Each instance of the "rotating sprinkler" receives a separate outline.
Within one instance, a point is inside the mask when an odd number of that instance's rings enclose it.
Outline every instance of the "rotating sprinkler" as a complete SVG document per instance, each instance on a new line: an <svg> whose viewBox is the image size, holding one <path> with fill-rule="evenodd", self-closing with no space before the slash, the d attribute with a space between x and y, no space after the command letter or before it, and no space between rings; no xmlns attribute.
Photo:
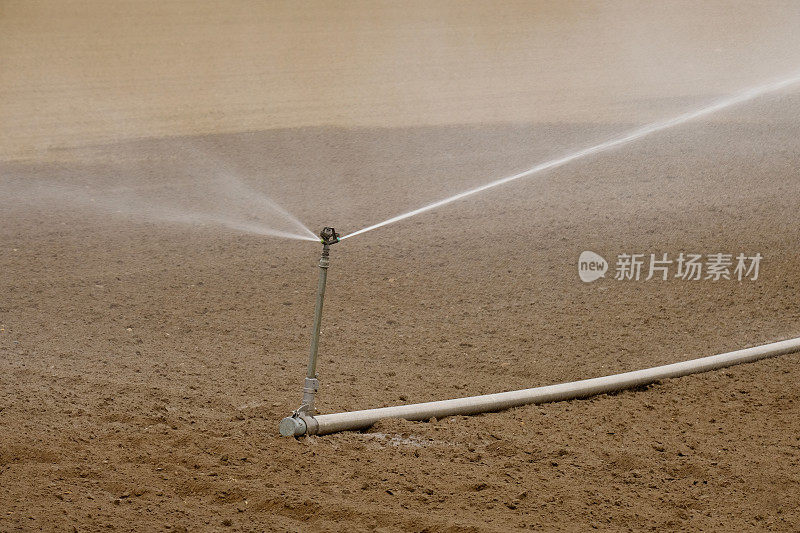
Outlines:
<svg viewBox="0 0 800 533"><path fill-rule="evenodd" d="M310 429L314 430L316 425L314 417L316 413L315 406L315 396L319 386L316 370L321 322L327 276L327 272L330 262L329 258L330 246L339 242L339 236L333 227L325 227L319 235L323 248L319 263L319 275L315 311L306 377L304 381L302 403L290 416L283 419L279 424L280 433L285 436L298 436L304 434Z"/></svg>

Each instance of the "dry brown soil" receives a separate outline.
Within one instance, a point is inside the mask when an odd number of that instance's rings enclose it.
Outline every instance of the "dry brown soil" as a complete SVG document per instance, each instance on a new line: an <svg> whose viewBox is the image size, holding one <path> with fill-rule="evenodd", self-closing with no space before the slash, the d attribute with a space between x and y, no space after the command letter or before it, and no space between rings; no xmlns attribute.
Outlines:
<svg viewBox="0 0 800 533"><path fill-rule="evenodd" d="M467 84L461 125L444 97L428 104L441 112L430 124L405 115L414 100L371 116L356 105L349 120L261 122L280 101L259 109L255 97L239 106L247 132L231 131L236 120L193 122L142 103L142 113L119 104L120 113L143 117L130 136L74 114L36 125L23 119L40 96L1 87L18 102L0 109L17 120L28 139L4 142L0 186L5 191L0 210L0 531L407 531L612 530L797 531L800 520L800 356L790 355L590 399L424 422L382 421L371 430L297 439L279 437L277 423L299 403L316 282L317 244L237 232L220 226L167 222L128 200L174 205L197 193L197 184L226 171L275 200L315 230L330 223L345 233L627 130L642 118L700 106L722 93L717 90L682 91L653 82L650 88L617 87L628 112L615 119L612 105L557 118L564 102L553 96L546 116L491 114L495 94ZM617 149L342 242L333 247L319 365L321 411L332 412L496 392L628 371L798 336L800 325L800 185L800 94L788 90ZM613 261L618 253L762 253L758 281L579 281L575 265L582 250L592 250ZM521 15L474 13L428 26L401 26L399 48L450 23L454 50L482 15L490 28L523 27ZM412 94L429 94L424 71L408 71ZM384 6L390 13L376 22L394 27L404 15ZM512 64L500 64L495 75L513 83ZM238 207L209 195L203 203L234 211ZM443 65L460 64L459 54L443 47ZM578 61L557 74L558 84L580 69ZM3 2L0 13L19 16L20 4ZM219 24L246 24L245 11ZM243 92L262 90L262 78L254 78ZM492 59L496 49L467 40ZM52 196L53 185L69 186L69 194ZM195 109L212 107L201 90ZM228 75L209 66L212 80ZM766 14L749 28L768 26Z"/></svg>

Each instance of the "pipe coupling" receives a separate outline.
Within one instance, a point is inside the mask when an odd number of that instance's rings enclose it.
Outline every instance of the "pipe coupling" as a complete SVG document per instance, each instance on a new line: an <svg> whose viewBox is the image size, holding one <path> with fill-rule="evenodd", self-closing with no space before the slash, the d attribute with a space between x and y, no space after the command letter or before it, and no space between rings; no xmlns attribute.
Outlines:
<svg viewBox="0 0 800 533"><path fill-rule="evenodd" d="M319 380L315 378L310 378L306 377L304 381L304 385L303 390L304 394L315 394L319 389Z"/></svg>

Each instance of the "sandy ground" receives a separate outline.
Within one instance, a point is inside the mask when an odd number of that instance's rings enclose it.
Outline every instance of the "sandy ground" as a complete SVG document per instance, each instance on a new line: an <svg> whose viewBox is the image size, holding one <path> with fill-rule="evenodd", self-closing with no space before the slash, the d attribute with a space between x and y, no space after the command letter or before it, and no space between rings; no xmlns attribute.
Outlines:
<svg viewBox="0 0 800 533"><path fill-rule="evenodd" d="M278 437L276 424L299 402L314 296L318 245L205 225L169 223L124 207L133 197L174 205L203 194L197 183L227 172L274 199L314 229L331 223L344 233L626 130L644 117L698 106L757 72L699 75L701 90L657 83L663 65L652 66L647 84L599 85L596 111L588 88L558 101L558 83L591 67L602 80L616 77L579 54L552 61L564 68L518 99L519 116L479 86L520 87L537 76L512 77L515 61L500 62L486 79L470 84L470 68L454 69L452 109L424 69L437 67L417 51L419 70L394 73L411 87L402 94L433 95L425 108L407 96L377 106L392 83L375 81L364 101L347 91L349 73L365 69L381 81L385 74L365 51L360 63L348 51L360 47L341 37L308 45L342 54L340 76L321 59L298 68L297 87L327 71L333 81L258 108L269 68L247 81L225 80L252 40L241 38L240 53L186 66L169 81L153 66L154 94L128 100L129 83L113 69L98 75L119 85L92 93L92 78L80 86L39 83L34 92L20 80L45 80L49 68L2 78L2 118L17 117L18 138L4 127L0 176L6 197L0 215L0 530L478 531L543 530L798 530L800 500L800 358L791 355L587 400L424 422L383 421L370 430L294 440ZM320 409L331 412L510 390L631 370L798 336L800 282L798 161L800 156L800 94L789 90L622 148L345 241L333 248L320 362ZM610 259L621 253L761 253L764 258L758 281L579 281L576 257L588 248ZM570 19L477 12L446 20L427 13L432 28L381 5L381 23L407 37L385 45L399 51L444 27L456 27L442 64L463 66L481 48L488 62L525 41L512 31L491 48L463 36L537 20L557 34ZM203 33L221 23L266 40L280 37L253 31L245 5L238 13L196 13L182 38L156 24L138 41L143 58L164 44L157 37L202 39L208 51L220 50L221 33ZM733 62L735 39L722 27L735 19L774 44L792 18L742 13L721 2L706 9L730 14L701 35L731 45L723 55ZM3 2L3 24L28 21L54 37L8 54L23 64L25 50L61 49L53 20L23 14L47 5ZM182 109L160 82L179 92L204 72L215 90L195 92ZM229 90L248 95L209 121L196 120ZM110 126L105 112L78 120L87 102L120 110L123 129ZM62 17L80 26L97 6L81 3ZM303 110L310 98L329 112L313 124ZM353 108L336 117L336 87L350 95ZM593 18L571 5L576 26L589 35ZM538 90L550 95L539 116L530 102ZM769 69L792 55L774 53L758 68ZM617 9L635 19L644 8L621 3ZM50 99L54 100L28 121L22 112ZM236 208L210 193L202 205ZM569 102L584 102L578 113L559 115ZM54 184L69 186L70 195L48 196ZM120 22L92 33L99 39L124 25ZM162 12L138 8L139 16L158 20ZM617 46L610 30L600 44ZM109 45L96 54L124 54ZM91 65L87 52L69 56ZM674 4L665 21L687 6ZM78 80L74 64L62 70ZM617 77L628 68L612 62Z"/></svg>

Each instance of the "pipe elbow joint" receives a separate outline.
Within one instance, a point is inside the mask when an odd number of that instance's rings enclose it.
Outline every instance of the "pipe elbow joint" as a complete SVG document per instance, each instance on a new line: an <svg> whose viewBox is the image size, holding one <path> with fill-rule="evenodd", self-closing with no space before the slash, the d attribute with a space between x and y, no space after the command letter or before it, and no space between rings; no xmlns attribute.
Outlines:
<svg viewBox="0 0 800 533"><path fill-rule="evenodd" d="M313 416L301 415L296 414L291 416L283 418L279 425L279 430L281 435L287 437L299 437L305 435L313 435L317 433L318 428L318 424L316 420Z"/></svg>

